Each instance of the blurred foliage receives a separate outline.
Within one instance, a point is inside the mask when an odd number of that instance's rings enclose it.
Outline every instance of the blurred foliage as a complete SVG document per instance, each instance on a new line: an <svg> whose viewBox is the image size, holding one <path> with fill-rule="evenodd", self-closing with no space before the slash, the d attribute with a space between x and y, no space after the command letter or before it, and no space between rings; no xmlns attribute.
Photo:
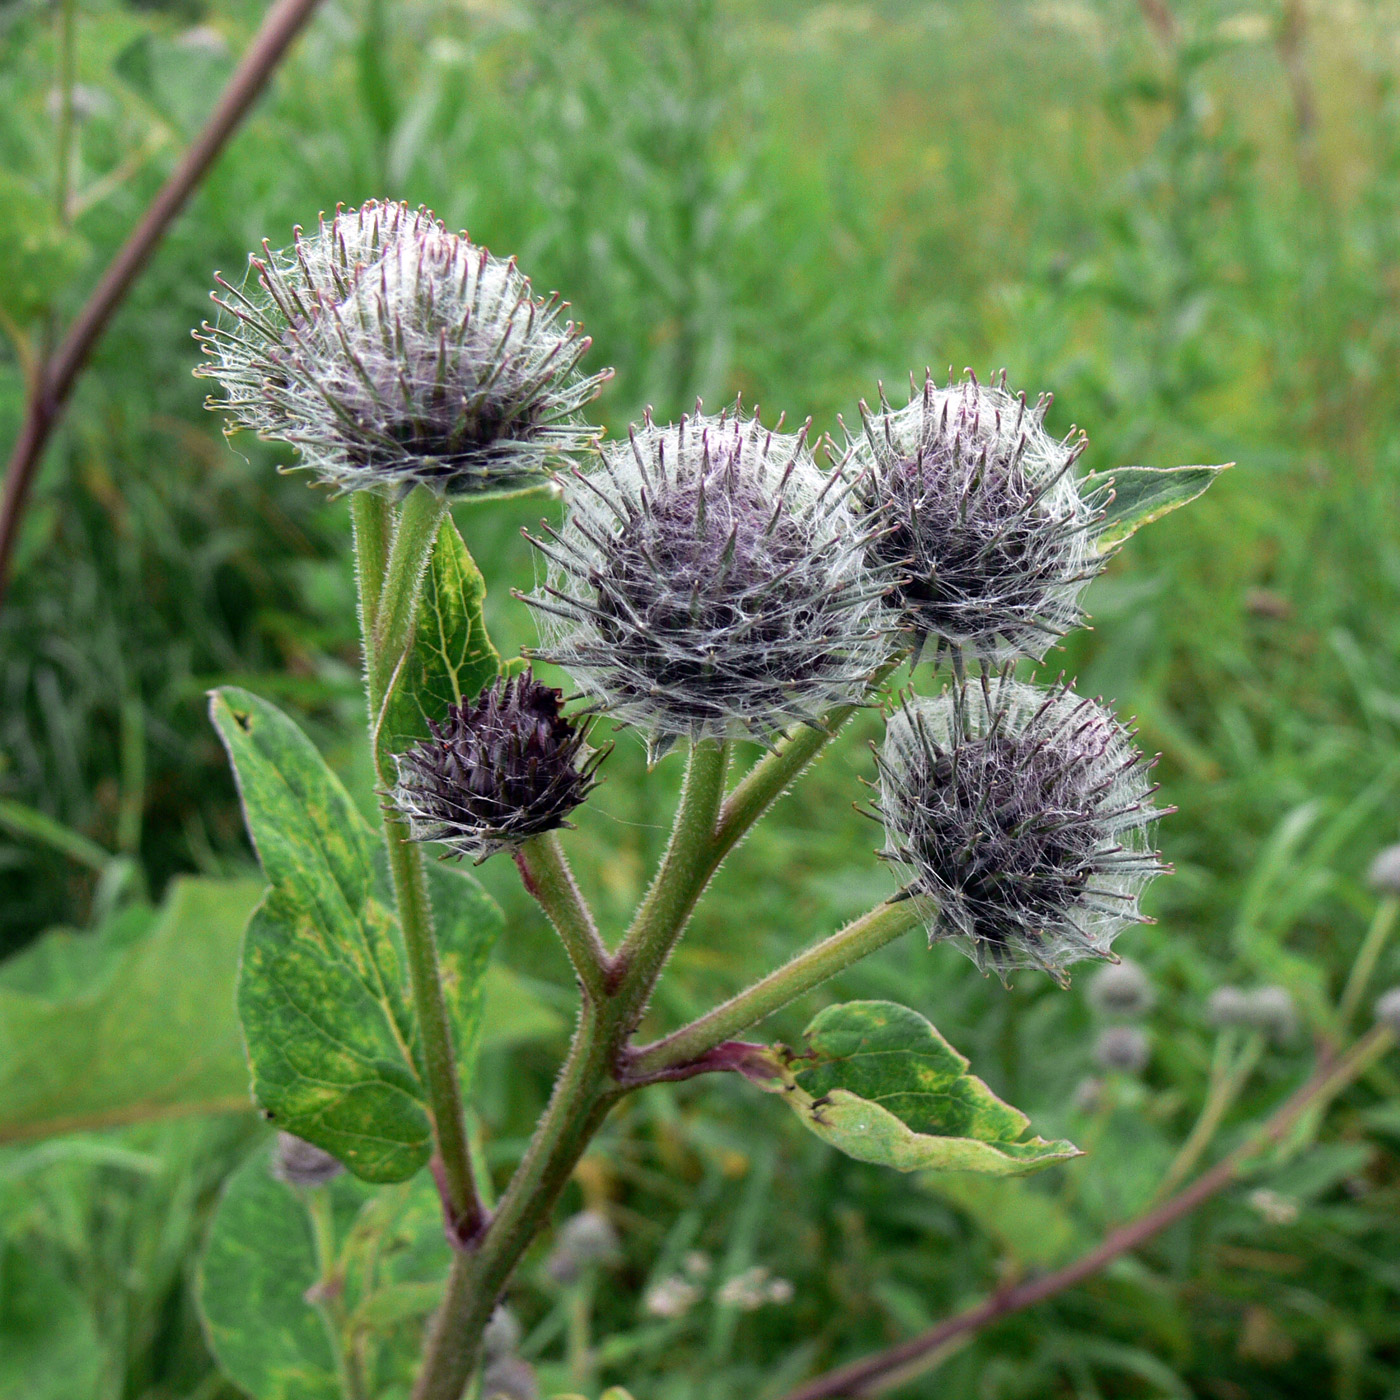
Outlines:
<svg viewBox="0 0 1400 1400"><path fill-rule="evenodd" d="M244 875L251 864L203 692L242 683L296 712L368 814L376 803L362 723L345 507L272 470L286 453L243 438L225 446L189 373L213 267L237 275L249 250L340 202L382 195L423 202L570 297L618 377L599 406L613 432L651 402L660 416L736 395L835 432L836 415L923 365L1009 369L1013 385L1057 393L1051 425L1089 429L1088 469L1238 460L1206 498L1138 536L1087 597L1096 627L1051 660L1137 716L1172 804L1161 842L1179 873L1153 887L1155 926L1123 941L1160 990L1147 1073L1086 1086L1096 1025L1082 997L1026 978L1007 994L954 954L907 938L768 1028L790 1040L829 997L895 997L928 1015L995 1091L1091 1153L1030 1182L900 1178L838 1156L746 1084L704 1080L628 1100L585 1161L569 1206L606 1205L623 1236L623 1262L564 1288L530 1261L513 1291L529 1357L556 1390L623 1384L641 1400L764 1400L815 1369L903 1336L1020 1273L1069 1257L1149 1200L1201 1107L1214 1054L1203 1001L1224 980L1286 983L1312 1035L1334 1032L1332 1006L1373 909L1360 872L1396 834L1400 712L1400 9L1390 0L1099 0L877 0L793 5L771 0L330 0L111 326L45 464L0 627L0 946L16 948L51 924L96 928L179 874ZM1400 1393L1400 1092L1391 1061L1249 1184L1085 1286L989 1332L901 1391L911 1397L1392 1397ZM14 435L25 377L166 174L262 13L252 1L12 0L0 10L0 169L9 240L0 287L0 440ZM236 1394L216 1376L193 1309L192 1262L219 1183L252 1147L253 1120L236 1115L61 1138L0 1152L0 1394L209 1399ZM729 863L670 968L653 1020L671 1027L888 891L870 827L850 810L879 720L867 714ZM549 1089L573 995L565 962L504 861L480 872L508 915L499 964L528 979L553 1038L484 1050L478 1104L487 1162L505 1174ZM617 930L659 852L676 778L673 759L647 780L640 745L624 734L570 849L607 930ZM539 506L513 501L457 513L488 584L487 623L506 657L533 638L508 589L529 584L534 564L518 531ZM1221 1139L1280 1099L1308 1058L1304 1041L1267 1048ZM758 1265L792 1282L793 1300L746 1311L721 1300L721 1285ZM680 1317L648 1312L648 1289L692 1269L694 1302ZM75 15L71 102L62 99L64 13Z"/></svg>

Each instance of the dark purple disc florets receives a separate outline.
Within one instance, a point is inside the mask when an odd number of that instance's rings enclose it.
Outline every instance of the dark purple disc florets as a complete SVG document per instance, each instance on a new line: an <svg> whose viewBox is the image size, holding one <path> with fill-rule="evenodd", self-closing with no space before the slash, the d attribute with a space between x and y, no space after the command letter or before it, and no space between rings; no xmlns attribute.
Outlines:
<svg viewBox="0 0 1400 1400"><path fill-rule="evenodd" d="M551 830L570 825L565 818L596 786L595 770L607 752L586 750L587 724L578 725L562 714L562 692L537 682L528 670L512 679L499 679L474 701L451 707L443 723L428 722L434 736L396 757L399 779L391 800L408 822L413 840L443 842L455 854L480 860Z"/></svg>
<svg viewBox="0 0 1400 1400"><path fill-rule="evenodd" d="M1018 966L1039 966L1061 980L1064 967L1085 957L1109 958L1112 940L1130 923L1142 921L1137 899L1149 879L1163 868L1146 835L1157 813L1145 764L1126 731L1107 709L1062 687L1041 691L1003 675L946 691L937 698L910 698L891 720L879 757L879 812L886 826L887 848L882 854L900 865L907 879L906 894L929 901L931 940L954 940L983 968L1003 974Z"/></svg>

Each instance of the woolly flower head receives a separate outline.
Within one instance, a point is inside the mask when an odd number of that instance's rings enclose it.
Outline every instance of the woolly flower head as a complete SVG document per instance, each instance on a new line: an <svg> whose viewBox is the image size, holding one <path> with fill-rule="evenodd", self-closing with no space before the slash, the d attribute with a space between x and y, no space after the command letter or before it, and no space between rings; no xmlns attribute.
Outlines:
<svg viewBox="0 0 1400 1400"><path fill-rule="evenodd" d="M296 229L291 249L250 258L250 276L240 289L220 279L222 316L196 334L209 360L196 373L220 381L226 396L209 404L227 412L233 424L294 445L303 465L342 490L373 489L400 495L420 482L445 495L510 493L545 483L551 456L585 446L597 435L577 417L612 372L585 377L576 368L591 343L572 322L560 323L561 302L537 299L513 260L503 262L448 229L427 210L374 202L338 214L309 237Z"/></svg>
<svg viewBox="0 0 1400 1400"><path fill-rule="evenodd" d="M1155 815L1146 765L1126 731L1107 709L1060 686L1047 691L1020 684L1005 673L946 690L936 698L909 698L890 720L880 752L878 813L884 820L887 844L881 855L902 867L908 896L928 901L930 941L952 940L978 964L1003 976L1018 966L1040 967L1065 984L1064 967L1086 958L1112 958L1111 943L1127 924L1144 921L1137 905L1142 888L1163 866L1147 840Z"/></svg>
<svg viewBox="0 0 1400 1400"><path fill-rule="evenodd" d="M1101 566L1091 536L1099 515L1093 503L1082 497L1072 469L1085 444L1081 434L1053 440L1042 423L1051 400L1043 395L1034 407L1007 389L1005 379L984 386L971 374L960 384L937 388L929 376L904 408L893 410L881 390L879 413L860 403L864 433L850 436L840 470L855 483L855 496L863 513L879 526L869 545L873 564L896 579L889 598L919 650L931 638L939 647L998 663L1023 655L1040 659L1055 639L1080 622L1079 594Z"/></svg>
<svg viewBox="0 0 1400 1400"><path fill-rule="evenodd" d="M413 840L443 842L456 854L481 860L550 830L570 825L565 818L595 787L594 772L608 750L586 750L587 725L576 725L562 714L562 693L535 681L529 670L511 679L499 679L474 701L450 707L444 723L428 722L433 736L395 758L399 780L390 800L407 820Z"/></svg>
<svg viewBox="0 0 1400 1400"><path fill-rule="evenodd" d="M548 539L533 541L551 562L546 582L529 600L542 624L542 656L565 667L596 706L648 731L655 756L682 735L693 740L748 732L764 739L795 720L813 720L833 705L856 701L888 650L881 582L868 573L860 530L849 510L842 481L817 469L801 432L793 436L767 430L737 409L733 414L683 416L678 423L657 427L648 416L624 443L604 443L596 469L562 478L569 512L562 534L544 525Z"/></svg>

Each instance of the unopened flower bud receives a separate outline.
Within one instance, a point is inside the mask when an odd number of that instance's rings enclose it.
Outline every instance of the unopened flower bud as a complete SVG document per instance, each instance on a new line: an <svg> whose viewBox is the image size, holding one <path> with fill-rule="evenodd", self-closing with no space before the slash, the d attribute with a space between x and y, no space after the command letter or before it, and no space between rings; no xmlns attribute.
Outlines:
<svg viewBox="0 0 1400 1400"><path fill-rule="evenodd" d="M1225 986L1215 990L1209 998L1208 1013L1212 1024L1219 1028L1235 1027L1262 1032L1277 1044L1285 1044L1292 1040L1297 1030L1297 1015L1292 998L1285 988L1274 986L1247 989Z"/></svg>
<svg viewBox="0 0 1400 1400"><path fill-rule="evenodd" d="M523 1329L514 1312L506 1304L499 1304L493 1311L482 1335L483 1352L488 1361L505 1356L513 1355L518 1349L523 1338Z"/></svg>
<svg viewBox="0 0 1400 1400"><path fill-rule="evenodd" d="M1094 1076L1086 1076L1079 1081L1073 1092L1073 1105L1080 1113L1093 1113L1103 1106L1105 1085L1101 1078Z"/></svg>
<svg viewBox="0 0 1400 1400"><path fill-rule="evenodd" d="M852 517L841 481L818 470L801 434L773 433L737 412L689 417L659 428L648 416L625 444L603 443L595 470L561 477L569 512L562 534L544 525L548 538L532 541L551 562L546 582L528 601L535 608L543 636L540 655L563 666L598 707L646 731L657 755L678 737L771 736L795 720L814 720L832 706L857 701L889 649L881 585L866 568L861 532Z"/></svg>
<svg viewBox="0 0 1400 1400"><path fill-rule="evenodd" d="M1376 855L1369 869L1368 876L1372 889L1383 895L1400 895L1400 843L1385 848Z"/></svg>
<svg viewBox="0 0 1400 1400"><path fill-rule="evenodd" d="M1207 1013L1211 1024L1218 1028L1235 1027L1247 1025L1249 1016L1249 1004L1248 995L1243 989L1230 985L1224 985L1213 990L1207 1002Z"/></svg>
<svg viewBox="0 0 1400 1400"><path fill-rule="evenodd" d="M500 262L420 208L373 202L342 212L307 238L297 229L292 249L249 259L253 275L241 290L220 279L222 318L197 334L210 361L196 372L221 382L227 396L210 404L227 412L233 424L294 445L304 466L339 488L402 495L418 483L447 495L497 495L545 484L551 456L584 447L598 434L578 421L578 411L596 395L609 374L582 377L575 368L590 344L573 322L559 324L560 302L537 300L513 261Z"/></svg>
<svg viewBox="0 0 1400 1400"><path fill-rule="evenodd" d="M1004 661L1023 655L1040 658L1056 639L1082 620L1078 596L1104 563L1091 538L1100 515L1094 502L1082 497L1072 468L1085 447L1082 434L1055 441L1043 427L1049 396L1032 406L1006 388L1005 377L985 387L971 374L963 383L938 389L929 376L904 409L892 410L881 389L879 413L861 405L864 434L850 437L840 471L855 483L857 498L867 519L878 526L869 546L875 568L894 579L889 599L919 649L927 639L985 661Z"/></svg>
<svg viewBox="0 0 1400 1400"><path fill-rule="evenodd" d="M560 1229L555 1247L545 1263L545 1272L557 1283L564 1285L572 1284L587 1268L615 1263L620 1258L620 1244L615 1228L606 1215L594 1210L586 1210L569 1218Z"/></svg>
<svg viewBox="0 0 1400 1400"><path fill-rule="evenodd" d="M1374 1011L1376 1022L1390 1030L1395 1036L1400 1037L1400 985L1386 991L1376 1001Z"/></svg>
<svg viewBox="0 0 1400 1400"><path fill-rule="evenodd" d="M487 1364L482 1376L481 1400L539 1400L540 1391L538 1378L533 1367L518 1356L500 1356Z"/></svg>
<svg viewBox="0 0 1400 1400"><path fill-rule="evenodd" d="M1080 959L1108 956L1113 939L1130 923L1143 921L1138 902L1142 888L1164 868L1147 840L1155 812L1145 765L1127 730L1103 707L1061 686L1047 691L1014 682L1009 672L945 691L938 698L909 698L890 720L878 761L880 779L877 811L884 821L887 845L880 855L901 867L907 896L929 900L930 941L951 940L978 963L1002 976L1019 966L1038 966L1064 984L1064 967Z"/></svg>
<svg viewBox="0 0 1400 1400"><path fill-rule="evenodd" d="M1096 970L1088 985L1088 997L1092 1006L1103 1016L1134 1019L1144 1016L1151 1010L1155 1002L1155 993L1145 971L1136 963L1126 959L1117 964L1108 964Z"/></svg>
<svg viewBox="0 0 1400 1400"><path fill-rule="evenodd" d="M301 1187L313 1187L325 1185L343 1172L345 1168L334 1156L309 1142L285 1131L278 1131L271 1168L274 1177L291 1185Z"/></svg>
<svg viewBox="0 0 1400 1400"><path fill-rule="evenodd" d="M428 722L433 736L395 758L399 780L392 796L393 805L407 819L413 840L442 842L456 854L480 860L551 830L571 825L565 817L584 800L595 785L594 772L608 750L586 750L587 723L577 725L562 714L562 693L536 681L529 670L513 678L500 678L473 701L450 707L443 723Z"/></svg>
<svg viewBox="0 0 1400 1400"><path fill-rule="evenodd" d="M1151 1051L1149 1038L1138 1026L1116 1025L1101 1030L1094 1047L1095 1060L1103 1070L1134 1074L1140 1074L1147 1066Z"/></svg>

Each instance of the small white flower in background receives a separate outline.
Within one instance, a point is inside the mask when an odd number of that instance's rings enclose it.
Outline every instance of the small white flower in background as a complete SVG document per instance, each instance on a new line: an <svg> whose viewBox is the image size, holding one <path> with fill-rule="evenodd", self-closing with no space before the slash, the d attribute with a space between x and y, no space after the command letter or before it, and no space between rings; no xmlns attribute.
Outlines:
<svg viewBox="0 0 1400 1400"><path fill-rule="evenodd" d="M715 1296L719 1305L733 1307L746 1311L753 1311L767 1304L781 1305L790 1302L795 1293L790 1280L772 1276L769 1270L762 1266L755 1266L721 1284Z"/></svg>
<svg viewBox="0 0 1400 1400"><path fill-rule="evenodd" d="M979 965L1003 977L1017 967L1039 967L1066 985L1065 967L1084 958L1109 957L1112 941L1130 924L1145 921L1137 903L1144 886L1165 867L1148 842L1157 813L1150 800L1155 789L1129 732L1106 708L1061 686L1046 691L1015 682L1010 671L947 689L937 697L909 697L888 722L885 742L877 754L880 783L876 809L885 826L886 848L879 854L899 867L908 896L927 899L929 942L951 941Z"/></svg>
<svg viewBox="0 0 1400 1400"><path fill-rule="evenodd" d="M861 700L869 678L890 653L890 620L880 601L886 582L868 571L861 528L850 511L842 481L817 469L804 437L771 431L736 409L731 413L687 416L661 427L647 417L625 443L603 443L593 468L560 475L569 513L561 533L542 522L545 538L531 540L550 562L546 579L525 601L535 610L542 638L538 656L563 667L596 708L647 733L655 760L679 738L752 737L767 741L795 721L816 722L828 709Z"/></svg>
<svg viewBox="0 0 1400 1400"><path fill-rule="evenodd" d="M1117 964L1107 964L1096 970L1088 984L1088 999L1096 1011L1103 1016L1133 1019L1145 1016L1155 1004L1155 992L1145 971L1136 963L1126 959Z"/></svg>
<svg viewBox="0 0 1400 1400"><path fill-rule="evenodd" d="M682 1262L682 1269L685 1275L694 1280L703 1280L708 1278L713 1268L713 1262L710 1256L702 1250L688 1251Z"/></svg>
<svg viewBox="0 0 1400 1400"><path fill-rule="evenodd" d="M1376 892L1386 895L1400 895L1400 843L1385 848L1376 855L1369 868L1368 879L1371 886Z"/></svg>
<svg viewBox="0 0 1400 1400"><path fill-rule="evenodd" d="M1096 1076L1086 1076L1076 1085L1073 1095L1074 1106L1080 1113L1091 1113L1096 1111L1103 1105L1104 1081Z"/></svg>
<svg viewBox="0 0 1400 1400"><path fill-rule="evenodd" d="M682 1317L692 1309L702 1296L701 1288L676 1274L663 1279L648 1289L642 1300L643 1309L652 1316L664 1319L674 1319Z"/></svg>
<svg viewBox="0 0 1400 1400"><path fill-rule="evenodd" d="M219 30L210 25L195 25L181 33L174 40L175 46L183 51L203 54L215 58L227 58L230 54L229 42Z"/></svg>
<svg viewBox="0 0 1400 1400"><path fill-rule="evenodd" d="M1299 1201L1268 1188L1260 1188L1251 1192L1247 1198L1249 1204L1267 1223L1278 1226L1288 1226L1296 1222L1300 1213Z"/></svg>
<svg viewBox="0 0 1400 1400"><path fill-rule="evenodd" d="M484 1331L482 1339L484 1353L488 1360L515 1354L523 1338L523 1328L512 1310L504 1304L499 1304L493 1311Z"/></svg>
<svg viewBox="0 0 1400 1400"><path fill-rule="evenodd" d="M1386 1028L1400 1038L1400 986L1396 986L1383 993L1376 1001L1374 1011L1376 1022Z"/></svg>
<svg viewBox="0 0 1400 1400"><path fill-rule="evenodd" d="M513 260L502 263L423 209L373 202L342 212L307 236L296 230L293 248L250 258L251 273L242 289L220 279L222 317L196 334L209 360L195 373L221 382L226 397L208 404L227 413L233 425L294 445L302 465L341 490L369 489L400 497L418 483L448 496L509 494L546 484L555 458L590 445L598 433L577 418L612 372L585 377L576 368L591 343L572 322L560 323L561 302L537 299Z"/></svg>
<svg viewBox="0 0 1400 1400"><path fill-rule="evenodd" d="M539 1383L534 1367L517 1356L502 1356L488 1363L482 1375L482 1400L539 1400L540 1390Z"/></svg>
<svg viewBox="0 0 1400 1400"><path fill-rule="evenodd" d="M1145 1070L1150 1058L1151 1050L1149 1038L1139 1027L1120 1025L1104 1028L1095 1042L1094 1053L1096 1061L1102 1070L1138 1074Z"/></svg>

